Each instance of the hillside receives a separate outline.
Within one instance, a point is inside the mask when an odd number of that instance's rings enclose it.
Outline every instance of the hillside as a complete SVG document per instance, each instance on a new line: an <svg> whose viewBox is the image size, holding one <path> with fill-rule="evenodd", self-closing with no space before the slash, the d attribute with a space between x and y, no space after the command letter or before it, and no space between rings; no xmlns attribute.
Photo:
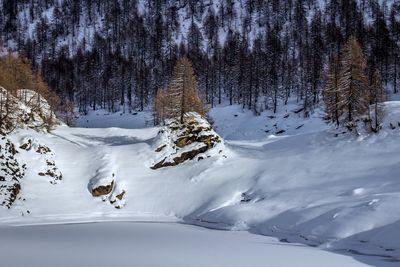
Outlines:
<svg viewBox="0 0 400 267"><path fill-rule="evenodd" d="M161 221L180 222L225 230L244 230L253 233L276 237L283 242L300 243L355 257L363 263L378 262L379 266L395 266L400 258L400 246L398 232L400 218L397 211L400 195L400 190L397 174L399 170L398 158L400 127L400 102L385 102L386 119L381 132L375 135L355 136L351 134L335 136L337 130L324 123L319 116L306 119L289 107L271 119L272 113L264 113L256 117L236 106L217 107L211 111L217 133L225 139L222 154L217 153L200 161L192 160L176 166L154 170L150 168L158 158L155 150L160 144L159 127L134 129L108 128L70 128L62 125L49 133L40 133L27 129L21 129L7 137L18 147L29 138L51 149L51 156L62 173L62 179L54 184L48 179L39 175L40 165L28 167L21 182L20 196L10 209L0 209L1 225L20 225L87 222L94 221ZM93 197L88 184L99 175L114 179L114 190L109 199ZM22 163L29 163L42 157L24 151L17 156ZM275 132L265 133L266 129L286 131L280 134ZM123 192L121 199L115 197Z"/></svg>
<svg viewBox="0 0 400 267"><path fill-rule="evenodd" d="M36 69L40 69L49 87L61 97L74 101L80 112L86 114L92 110L105 109L112 112L120 111L133 112L145 109L151 105L158 90L166 85L171 75L175 61L186 54L195 66L200 90L210 105L215 106L228 99L231 104L240 104L257 114L267 109L274 110L281 108L294 95L303 104L305 116L313 112L321 99L321 91L325 83L324 69L333 56L337 56L346 41L353 35L358 39L364 51L370 76L378 67L388 90L396 92L398 88L400 43L400 4L396 1L336 0L286 0L282 1L224 0L125 1L121 0L105 1L72 1L36 0L26 1L0 0L0 39L3 46L26 57Z"/></svg>

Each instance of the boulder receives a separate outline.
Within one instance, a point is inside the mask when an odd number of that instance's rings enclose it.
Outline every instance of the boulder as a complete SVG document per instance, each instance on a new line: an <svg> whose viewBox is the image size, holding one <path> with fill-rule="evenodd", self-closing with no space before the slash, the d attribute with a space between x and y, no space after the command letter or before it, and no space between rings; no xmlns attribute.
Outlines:
<svg viewBox="0 0 400 267"><path fill-rule="evenodd" d="M94 197L98 197L110 194L112 192L114 185L114 180L112 180L110 184L100 185L97 186L91 189L92 196Z"/></svg>
<svg viewBox="0 0 400 267"><path fill-rule="evenodd" d="M194 159L201 154L207 153L212 154L212 152L217 146L221 147L215 151L221 150L223 145L220 137L212 128L209 122L198 114L193 112L185 115L184 123L181 123L177 120L171 120L167 121L165 127L160 131L157 145L155 151L158 152L163 152L158 154L154 164L151 167L151 169L158 169L163 167L174 166L181 164L189 160ZM208 158L210 155L202 156L200 158Z"/></svg>
<svg viewBox="0 0 400 267"><path fill-rule="evenodd" d="M125 191L122 191L120 194L116 195L116 197L118 200L122 200L125 194Z"/></svg>

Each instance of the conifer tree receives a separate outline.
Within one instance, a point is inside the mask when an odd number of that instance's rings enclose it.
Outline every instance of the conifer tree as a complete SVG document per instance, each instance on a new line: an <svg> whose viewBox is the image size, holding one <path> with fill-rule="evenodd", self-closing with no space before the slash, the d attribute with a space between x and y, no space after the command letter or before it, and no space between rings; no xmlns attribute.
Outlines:
<svg viewBox="0 0 400 267"><path fill-rule="evenodd" d="M173 75L165 91L159 90L156 96L154 107L155 122L158 123L166 119L175 119L183 123L185 114L189 112L195 112L201 115L205 115L205 107L197 91L197 85L193 67L192 64L188 58L185 57L179 60L178 60L174 68Z"/></svg>
<svg viewBox="0 0 400 267"><path fill-rule="evenodd" d="M354 121L367 112L369 106L368 87L367 78L365 74L365 68L366 66L363 54L362 49L355 37L350 37L343 49L342 54L340 77L338 87L338 91L340 96L339 109L343 110L342 123L346 124L348 122L350 127Z"/></svg>

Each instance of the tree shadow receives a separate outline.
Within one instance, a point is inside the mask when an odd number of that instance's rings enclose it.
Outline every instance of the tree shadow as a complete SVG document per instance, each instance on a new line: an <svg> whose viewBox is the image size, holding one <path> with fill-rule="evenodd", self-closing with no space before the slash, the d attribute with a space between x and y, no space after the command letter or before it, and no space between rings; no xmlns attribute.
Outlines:
<svg viewBox="0 0 400 267"><path fill-rule="evenodd" d="M142 143L149 144L149 146L152 142L153 138L145 140L130 136L125 136L121 135L115 136L106 136L104 137L100 136L96 136L79 134L75 134L75 136L89 140L102 143L103 145L110 146L119 146L132 145Z"/></svg>

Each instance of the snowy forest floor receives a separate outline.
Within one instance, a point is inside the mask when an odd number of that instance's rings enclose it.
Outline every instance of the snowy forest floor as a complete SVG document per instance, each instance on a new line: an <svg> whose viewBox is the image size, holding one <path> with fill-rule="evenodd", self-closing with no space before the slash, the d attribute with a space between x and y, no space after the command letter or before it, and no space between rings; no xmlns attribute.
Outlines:
<svg viewBox="0 0 400 267"><path fill-rule="evenodd" d="M56 224L107 221L159 221L178 222L225 230L244 230L254 234L273 236L282 242L273 244L274 247L284 243L289 247L297 247L296 243L351 256L360 264L379 266L398 266L400 259L400 216L398 204L400 200L400 145L399 141L400 133L400 102L387 102L385 106L386 118L381 132L376 135L355 136L350 134L335 136L337 131L322 121L320 112L316 111L311 118L304 119L294 104L281 109L278 114L264 113L257 117L237 106L222 106L210 110L216 130L225 140L225 157L213 157L197 162L188 162L180 166L156 170L148 168L153 164L154 150L158 128L148 126L152 116L146 112L133 115L105 115L96 111L80 119L76 128L61 127L46 135L23 129L9 137L18 144L26 137L33 137L51 148L55 153L55 160L64 177L63 182L53 185L37 176L37 170L29 168L22 184L21 197L11 210L0 209L0 234L22 236L30 229L44 231L52 228L27 226L18 230L9 225ZM87 187L89 180L104 166L116 175L116 183L126 191L126 207L118 210L108 203L92 197ZM113 226L102 224L94 227L100 236ZM139 230L122 224L117 226L132 232L132 240ZM61 232L71 233L74 226L57 226ZM87 226L75 226L78 232L90 232ZM272 266L294 266L285 262L273 262ZM0 248L14 243L0 240ZM261 246L254 244L254 253L260 253ZM243 251L239 244L230 251L235 256L235 249ZM262 242L263 237L250 237L256 241L249 242ZM282 250L281 257L290 259L289 254ZM308 264L303 266L322 266L317 260L314 265ZM6 255L7 249L0 249L0 255ZM273 247L267 244L265 254ZM197 230L193 230L193 239L198 235ZM332 266L353 266L339 263ZM157 227L146 231L161 231ZM323 265L330 263L327 257ZM115 234L123 235L122 229ZM391 130L390 123L397 127ZM275 242L267 238L266 243ZM27 163L33 159L26 158Z"/></svg>

